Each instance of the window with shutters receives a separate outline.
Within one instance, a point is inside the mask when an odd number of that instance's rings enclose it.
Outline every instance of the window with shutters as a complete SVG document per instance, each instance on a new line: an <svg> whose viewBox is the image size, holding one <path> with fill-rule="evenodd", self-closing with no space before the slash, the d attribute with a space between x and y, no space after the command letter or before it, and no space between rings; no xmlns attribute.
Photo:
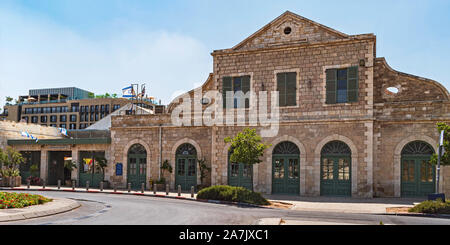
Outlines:
<svg viewBox="0 0 450 245"><path fill-rule="evenodd" d="M288 72L286 73L278 73L277 76L277 90L279 93L279 105L280 107L291 106L296 106L297 104L296 98L297 84L296 80L297 76L297 72Z"/></svg>
<svg viewBox="0 0 450 245"><path fill-rule="evenodd" d="M330 69L326 70L326 104L347 103L358 102L358 67L348 67L350 68L338 69Z"/></svg>
<svg viewBox="0 0 450 245"><path fill-rule="evenodd" d="M241 76L237 77L224 77L222 87L223 103L223 107L227 109L227 101L231 104L231 108L249 108L250 97L245 95L250 91L250 76ZM227 92L233 92L233 98L227 98Z"/></svg>

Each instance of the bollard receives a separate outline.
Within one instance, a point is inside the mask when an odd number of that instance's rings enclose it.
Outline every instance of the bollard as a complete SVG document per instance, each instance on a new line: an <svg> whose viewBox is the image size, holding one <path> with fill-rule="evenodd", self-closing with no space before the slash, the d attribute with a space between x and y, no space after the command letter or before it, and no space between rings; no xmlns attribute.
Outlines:
<svg viewBox="0 0 450 245"><path fill-rule="evenodd" d="M30 179L28 179L27 182L27 188L30 189Z"/></svg>
<svg viewBox="0 0 450 245"><path fill-rule="evenodd" d="M157 184L153 184L153 192L156 196L157 188Z"/></svg>
<svg viewBox="0 0 450 245"><path fill-rule="evenodd" d="M166 195L169 195L169 184L166 184Z"/></svg>
<svg viewBox="0 0 450 245"><path fill-rule="evenodd" d="M128 191L130 194L131 190L131 183L128 183Z"/></svg>
<svg viewBox="0 0 450 245"><path fill-rule="evenodd" d="M89 189L89 181L86 181L86 191L90 190Z"/></svg>
<svg viewBox="0 0 450 245"><path fill-rule="evenodd" d="M100 184L100 191L103 191L103 181L101 181Z"/></svg>
<svg viewBox="0 0 450 245"><path fill-rule="evenodd" d="M194 198L194 186L191 186L191 198Z"/></svg>
<svg viewBox="0 0 450 245"><path fill-rule="evenodd" d="M45 189L45 180L43 180L43 189Z"/></svg>
<svg viewBox="0 0 450 245"><path fill-rule="evenodd" d="M181 196L181 185L178 185L178 196Z"/></svg>
<svg viewBox="0 0 450 245"><path fill-rule="evenodd" d="M143 182L141 185L141 193L144 193L145 185Z"/></svg>
<svg viewBox="0 0 450 245"><path fill-rule="evenodd" d="M57 189L60 190L61 186L61 180L58 180L57 185Z"/></svg>
<svg viewBox="0 0 450 245"><path fill-rule="evenodd" d="M74 192L75 188L75 180L72 180L72 189Z"/></svg>
<svg viewBox="0 0 450 245"><path fill-rule="evenodd" d="M117 188L115 183L114 182L113 187L114 192L117 192Z"/></svg>

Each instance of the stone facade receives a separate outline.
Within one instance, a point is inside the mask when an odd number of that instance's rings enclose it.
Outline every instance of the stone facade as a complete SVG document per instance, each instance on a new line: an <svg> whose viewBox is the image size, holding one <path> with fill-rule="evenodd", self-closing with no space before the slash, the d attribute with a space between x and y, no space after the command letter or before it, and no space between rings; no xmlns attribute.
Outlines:
<svg viewBox="0 0 450 245"><path fill-rule="evenodd" d="M210 90L222 91L222 79L226 76L250 75L251 92L276 91L276 73L297 71L297 105L279 109L281 118L278 135L263 140L273 145L266 152L261 163L255 166L253 172L253 186L256 191L272 193L272 151L279 142L288 141L295 143L300 150L300 195L313 196L320 195L320 173L321 149L328 142L339 139L351 148L351 192L353 197L400 196L400 154L403 146L414 140L422 140L435 147L437 137L436 122L450 122L449 96L447 90L436 82L392 70L383 58L376 58L376 38L373 34L355 35L346 35L292 13L286 12L232 49L217 50L212 53L214 59L213 72L201 88L203 94ZM207 182L215 185L228 183L228 146L224 141L224 137L236 135L244 126L203 126L179 127L172 124L169 114L184 101L182 95L170 104L166 115L137 116L115 116L112 125L112 142L113 162L125 161L127 148L130 144L139 142L148 148L149 156L148 178L157 179L160 159L167 159L174 167L176 146L190 141L213 168ZM329 105L325 103L325 69L358 66L358 102ZM191 98L193 107L196 100L194 90L187 93ZM387 92L387 87L395 87L400 91L396 94ZM174 173L169 177L174 188ZM159 150L160 127L162 143ZM291 34L283 33L288 26ZM442 184L448 189L448 181ZM203 104L202 113L207 108ZM254 127L260 132L262 127Z"/></svg>
<svg viewBox="0 0 450 245"><path fill-rule="evenodd" d="M253 166L253 190L272 194L273 180L273 151L279 143L287 141L296 145L300 152L299 196L321 196L321 172L322 150L329 142L340 141L350 148L350 191L352 197L401 197L401 151L409 142L418 141L427 143L436 149L437 135L436 122L450 122L450 104L448 91L435 81L398 72L389 67L383 58L376 58L376 38L374 34L348 35L324 26L288 11L231 49L213 51L213 71L202 86L176 98L167 108L165 114L145 115L123 115L113 116L111 122L111 143L108 156L107 178L119 187L125 187L127 183L128 151L135 144L141 144L146 150L146 181L160 179L160 164L167 159L173 167L174 172L165 176L169 181L171 188L175 188L175 156L178 147L186 142L195 147L198 159L205 159L211 170L206 180L207 185L229 184L228 145L224 141L225 137L234 136L246 127L255 128L259 134L268 127L256 124L234 125L217 124L209 125L194 118L213 108L215 116L244 111L247 120L255 108L216 110L223 105L214 99L204 104L200 104L201 95L214 91L222 92L223 77L250 76L250 91L257 93L264 91L277 91L277 73L296 72L296 106L279 107L280 115L278 135L262 138L272 146L266 150L261 163ZM326 69L358 67L358 98L357 102L326 104ZM173 123L172 116L189 97L191 107L199 111L188 111L192 117L185 120L191 126L180 126ZM449 195L450 187L449 167L443 169L441 186ZM123 163L123 176L115 176L116 163ZM393 87L397 89L397 94L386 89ZM197 168L197 184L201 178ZM272 103L270 96L268 104Z"/></svg>

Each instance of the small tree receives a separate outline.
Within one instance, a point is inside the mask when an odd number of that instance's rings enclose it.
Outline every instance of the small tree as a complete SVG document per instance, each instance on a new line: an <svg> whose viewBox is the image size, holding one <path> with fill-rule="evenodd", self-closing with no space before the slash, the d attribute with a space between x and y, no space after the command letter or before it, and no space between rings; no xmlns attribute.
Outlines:
<svg viewBox="0 0 450 245"><path fill-rule="evenodd" d="M75 169L77 169L77 166L75 161L68 160L64 162L64 167L71 172Z"/></svg>
<svg viewBox="0 0 450 245"><path fill-rule="evenodd" d="M245 128L242 132L238 133L234 138L227 137L223 140L227 143L231 143L231 148L234 150L230 157L230 161L233 162L247 164L251 165L256 164L263 161L259 158L263 156L265 150L272 145L263 143L262 142L262 138L260 135L256 134L256 130L254 129Z"/></svg>
<svg viewBox="0 0 450 245"><path fill-rule="evenodd" d="M199 159L197 160L199 165L200 177L200 181L202 186L204 184L204 180L207 176L208 174L211 170L211 168L206 165L206 160L205 158L203 159Z"/></svg>
<svg viewBox="0 0 450 245"><path fill-rule="evenodd" d="M439 135L442 130L444 130L444 137L443 148L446 152L441 156L440 163L442 165L450 165L450 126L445 123L437 123L437 128L439 133ZM431 157L430 163L436 165L437 163L438 157L437 153L432 155L432 159Z"/></svg>
<svg viewBox="0 0 450 245"><path fill-rule="evenodd" d="M88 98L95 98L95 94L91 92L88 93Z"/></svg>
<svg viewBox="0 0 450 245"><path fill-rule="evenodd" d="M20 175L19 166L19 165L25 161L25 160L22 155L11 147L7 147L7 149L5 150L0 149L0 165L5 167L7 168L2 170L2 175L6 177L12 176L10 177L18 176Z"/></svg>
<svg viewBox="0 0 450 245"><path fill-rule="evenodd" d="M10 104L13 100L13 98L8 96L6 96L6 104Z"/></svg>
<svg viewBox="0 0 450 245"><path fill-rule="evenodd" d="M168 171L170 173L172 173L173 169L168 160L165 160L162 164L160 170L161 168L161 177L157 183L161 184L165 183L165 172Z"/></svg>
<svg viewBox="0 0 450 245"><path fill-rule="evenodd" d="M97 168L101 170L102 172L102 180L104 183L105 179L105 170L107 166L107 159L103 157L96 157L95 159Z"/></svg>

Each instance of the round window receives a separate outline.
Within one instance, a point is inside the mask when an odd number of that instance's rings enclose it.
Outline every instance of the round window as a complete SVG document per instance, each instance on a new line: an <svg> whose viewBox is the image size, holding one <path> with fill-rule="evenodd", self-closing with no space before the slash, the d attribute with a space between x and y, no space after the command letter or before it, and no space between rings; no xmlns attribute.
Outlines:
<svg viewBox="0 0 450 245"><path fill-rule="evenodd" d="M397 94L399 91L399 89L395 87L388 87L386 90L387 93L390 94Z"/></svg>
<svg viewBox="0 0 450 245"><path fill-rule="evenodd" d="M284 34L289 35L292 31L293 30L289 27L286 27L284 30Z"/></svg>

